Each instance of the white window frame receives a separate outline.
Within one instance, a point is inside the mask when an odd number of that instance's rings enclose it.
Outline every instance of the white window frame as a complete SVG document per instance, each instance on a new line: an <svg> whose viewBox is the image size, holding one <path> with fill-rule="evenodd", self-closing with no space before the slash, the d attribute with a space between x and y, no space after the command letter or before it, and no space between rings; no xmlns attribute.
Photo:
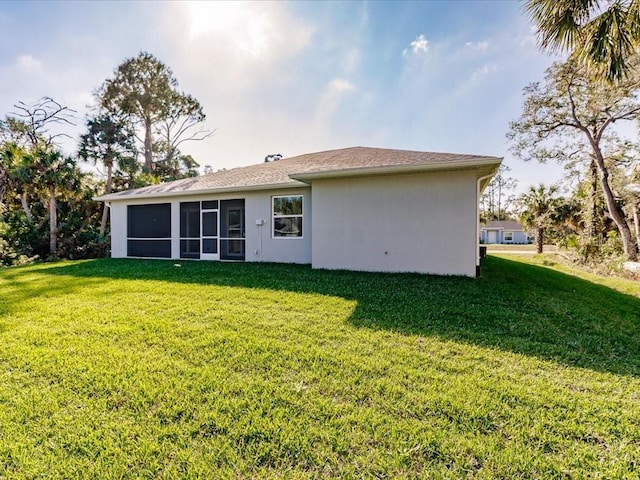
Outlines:
<svg viewBox="0 0 640 480"><path fill-rule="evenodd" d="M287 239L292 240L299 239L303 239L305 230L304 225L304 194L291 194L289 195L276 195L271 197L271 238L276 240ZM301 218L303 227L301 236L275 236L275 220L278 218ZM280 198L290 198L293 197L300 197L301 201L301 214L283 215L275 215L274 210L274 203L275 199Z"/></svg>
<svg viewBox="0 0 640 480"><path fill-rule="evenodd" d="M514 232L510 231L506 232L504 232L503 237L503 242L509 242L513 243L514 239ZM507 238L507 235L510 235L510 238Z"/></svg>

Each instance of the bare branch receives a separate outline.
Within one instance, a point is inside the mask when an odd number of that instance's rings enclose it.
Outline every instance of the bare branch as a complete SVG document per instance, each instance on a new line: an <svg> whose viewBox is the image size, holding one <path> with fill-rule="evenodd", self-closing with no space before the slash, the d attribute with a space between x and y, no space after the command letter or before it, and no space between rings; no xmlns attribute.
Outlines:
<svg viewBox="0 0 640 480"><path fill-rule="evenodd" d="M72 138L64 133L59 133L51 134L49 131L49 125L74 125L76 111L66 106L64 106L50 97L44 97L32 104L27 104L21 101L13 106L17 111L11 112L9 118L13 117L14 120L22 123L25 127L21 133L26 137L26 140L30 147L35 148L38 144L43 143L47 148L57 144L55 139L64 138Z"/></svg>

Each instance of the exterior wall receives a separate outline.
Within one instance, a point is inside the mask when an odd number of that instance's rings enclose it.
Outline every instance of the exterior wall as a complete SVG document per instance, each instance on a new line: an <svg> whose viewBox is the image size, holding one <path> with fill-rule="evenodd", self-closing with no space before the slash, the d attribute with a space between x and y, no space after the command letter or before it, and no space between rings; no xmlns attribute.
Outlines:
<svg viewBox="0 0 640 480"><path fill-rule="evenodd" d="M256 261L311 264L312 212L312 201L311 188L292 189L251 192L244 195L245 201L246 235L246 261ZM272 238L272 203L271 196L276 195L303 195L303 238L291 237ZM255 220L265 220L264 225L258 227Z"/></svg>
<svg viewBox="0 0 640 480"><path fill-rule="evenodd" d="M311 264L312 206L311 187L302 188L230 193L222 195L199 195L163 198L137 199L122 201L112 201L110 209L111 221L111 255L114 259L127 257L127 206L140 204L171 203L172 259L179 259L180 246L179 242L180 226L180 202L210 200L245 199L245 261L260 261ZM272 206L271 196L276 195L295 195L303 194L303 238L272 238ZM259 226L255 224L257 220L266 222Z"/></svg>
<svg viewBox="0 0 640 480"><path fill-rule="evenodd" d="M111 258L123 258L127 256L127 205L122 202L110 202L110 209L111 243Z"/></svg>
<svg viewBox="0 0 640 480"><path fill-rule="evenodd" d="M514 231L513 234L513 242L511 243L520 244L527 244L528 242L527 236L526 232L518 231Z"/></svg>
<svg viewBox="0 0 640 480"><path fill-rule="evenodd" d="M366 271L417 272L438 274L475 276L477 259L477 179L475 171L455 171L334 179L317 179L313 181L313 226L312 263L314 268L362 270Z"/></svg>

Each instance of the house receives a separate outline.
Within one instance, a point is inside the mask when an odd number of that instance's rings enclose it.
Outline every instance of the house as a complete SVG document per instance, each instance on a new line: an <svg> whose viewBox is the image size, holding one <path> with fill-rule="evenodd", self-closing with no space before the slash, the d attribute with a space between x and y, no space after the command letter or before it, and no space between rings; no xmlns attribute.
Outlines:
<svg viewBox="0 0 640 480"><path fill-rule="evenodd" d="M353 147L309 154L206 174L202 176L100 196L96 200L108 202L111 216L111 257L126 257L277 262L311 264L314 268L393 272L418 272L436 274L476 276L478 264L478 197L501 163L502 158L483 156Z"/></svg>
<svg viewBox="0 0 640 480"><path fill-rule="evenodd" d="M511 220L506 220L504 221L488 221L480 230L480 242L487 244L525 244L530 243L531 238L528 232L524 230L523 226L519 222Z"/></svg>

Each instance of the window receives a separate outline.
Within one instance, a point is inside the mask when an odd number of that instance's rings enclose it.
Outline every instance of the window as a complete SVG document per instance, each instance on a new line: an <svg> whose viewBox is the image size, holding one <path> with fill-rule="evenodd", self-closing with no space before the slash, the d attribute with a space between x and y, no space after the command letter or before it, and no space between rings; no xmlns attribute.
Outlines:
<svg viewBox="0 0 640 480"><path fill-rule="evenodd" d="M303 195L296 195L294 196L276 196L272 197L273 217L273 238L292 237L302 238L303 234Z"/></svg>
<svg viewBox="0 0 640 480"><path fill-rule="evenodd" d="M127 206L127 256L134 257L163 258L171 258L171 207L170 203L158 204L132 205Z"/></svg>
<svg viewBox="0 0 640 480"><path fill-rule="evenodd" d="M503 242L513 242L513 232L504 232Z"/></svg>
<svg viewBox="0 0 640 480"><path fill-rule="evenodd" d="M128 238L171 238L171 224L170 220L171 212L171 206L168 202L163 204L128 205L128 212L127 224Z"/></svg>

